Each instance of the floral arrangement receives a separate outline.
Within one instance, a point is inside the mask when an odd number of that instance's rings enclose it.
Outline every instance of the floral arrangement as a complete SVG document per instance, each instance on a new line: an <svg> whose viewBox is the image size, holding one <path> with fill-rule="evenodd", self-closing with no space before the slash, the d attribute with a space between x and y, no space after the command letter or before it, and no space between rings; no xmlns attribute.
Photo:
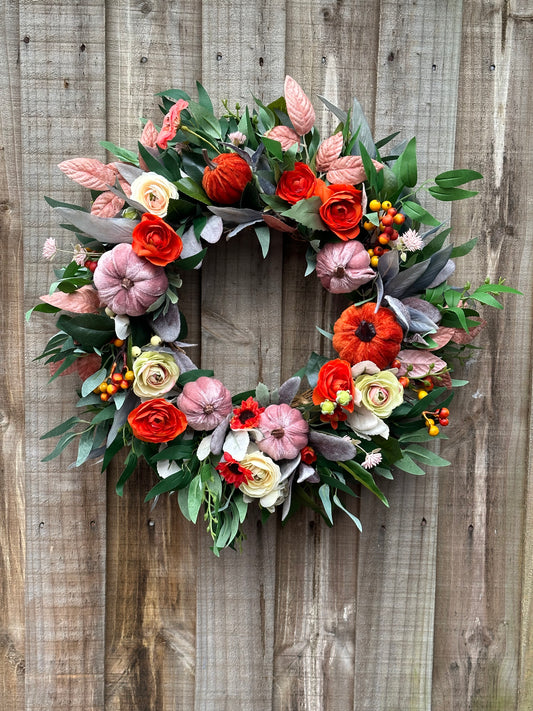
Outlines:
<svg viewBox="0 0 533 711"><path fill-rule="evenodd" d="M459 287L448 284L458 258L470 253L476 239L456 246L446 243L450 232L418 202L421 191L446 202L476 195L462 186L483 176L472 170L450 170L418 186L415 137L389 148L397 133L375 143L358 101L347 112L321 99L340 122L334 134L320 140L313 105L296 81L287 76L283 96L267 106L256 99L256 109L224 106L224 116L217 118L206 90L199 84L197 102L180 89L162 92L162 129L147 120L136 151L125 150L105 141L102 145L117 159L107 164L85 158L64 161L59 167L67 176L91 190L91 210L46 198L76 243L64 266L56 269L50 291L32 311L59 312L56 332L40 357L50 364L54 377L76 370L81 379L79 413L43 436L61 438L46 460L57 456L73 439L78 443L76 465L99 458L104 469L123 448L127 453L116 489L120 493L142 457L160 478L145 500L173 491L184 517L196 523L201 509L216 553L239 544L248 507L258 505L266 518L279 507L284 520L303 505L313 508L331 525L336 507L361 525L346 503L362 484L388 505L378 485L379 477L391 479L393 470L423 475L423 466L442 466L449 463L423 445L445 434L454 389L467 383L452 377L452 364L468 355L472 340L483 326L477 304L502 308L495 294L518 291L501 283ZM300 240L307 276L315 272L323 288L348 300L331 333L316 325L339 356L332 359L313 352L301 370L275 390L263 384L233 395L211 370L199 369L187 355L186 328L179 292L185 270L199 269L210 244L254 232L266 258L272 229ZM51 237L44 243L43 258L53 260L60 251Z"/></svg>

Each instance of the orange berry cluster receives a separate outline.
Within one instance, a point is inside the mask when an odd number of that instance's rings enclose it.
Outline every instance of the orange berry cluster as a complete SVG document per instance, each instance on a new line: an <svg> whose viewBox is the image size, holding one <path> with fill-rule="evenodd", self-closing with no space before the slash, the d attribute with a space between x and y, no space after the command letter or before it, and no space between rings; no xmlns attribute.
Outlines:
<svg viewBox="0 0 533 711"><path fill-rule="evenodd" d="M422 413L430 436L435 436L440 432L439 427L435 423L436 418L442 428L449 425L449 409L445 407L442 407L433 412L425 411Z"/></svg>
<svg viewBox="0 0 533 711"><path fill-rule="evenodd" d="M371 234L372 247L368 251L372 267L376 267L378 263L379 257L388 251L387 246L390 241L394 241L398 239L398 230L405 221L405 215L392 206L391 201L384 201L372 200L369 205L369 209L373 212L377 212L379 219L379 226L374 225L372 222L368 221L363 224L364 229Z"/></svg>
<svg viewBox="0 0 533 711"><path fill-rule="evenodd" d="M120 390L125 390L129 388L134 379L134 373L130 370L125 370L121 373L117 372L112 372L111 375L96 388L94 392L100 394L100 399L106 403L110 398Z"/></svg>

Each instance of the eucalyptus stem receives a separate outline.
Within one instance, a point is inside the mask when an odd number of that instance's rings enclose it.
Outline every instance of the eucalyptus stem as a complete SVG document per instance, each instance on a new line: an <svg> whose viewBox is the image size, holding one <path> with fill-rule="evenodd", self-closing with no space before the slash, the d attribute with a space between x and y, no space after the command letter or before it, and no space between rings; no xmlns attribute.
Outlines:
<svg viewBox="0 0 533 711"><path fill-rule="evenodd" d="M200 140L205 142L206 143L211 147L219 154L220 154L220 152L218 148L205 138L197 133L186 126L182 124L181 129L183 131L189 133L194 136Z"/></svg>

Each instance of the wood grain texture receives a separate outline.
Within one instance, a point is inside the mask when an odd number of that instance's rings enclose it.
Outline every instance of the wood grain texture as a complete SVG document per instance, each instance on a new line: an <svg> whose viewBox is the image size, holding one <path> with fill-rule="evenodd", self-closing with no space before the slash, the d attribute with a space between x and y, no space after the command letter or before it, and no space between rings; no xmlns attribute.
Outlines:
<svg viewBox="0 0 533 711"><path fill-rule="evenodd" d="M528 77L531 64L531 24L509 13L508 3L469 2L464 6L461 78L459 86L456 163L478 165L485 178L480 196L470 206L456 205L453 220L460 235L480 237L477 257L457 276L475 283L507 274L509 282L525 291L525 297L506 299L506 314L490 314L480 345L486 346L485 352L475 353L464 369L471 384L454 405L464 421L453 430L453 437L445 449L454 458L453 469L444 477L439 509L439 527L433 704L438 710L460 705L469 709L525 709L531 705L531 649L528 617L531 603L531 534L524 528L530 516L527 469L530 447L530 393L531 299L529 288L531 253L531 127L528 115L533 101ZM527 389L515 391L510 382L528 383ZM471 430L471 435L465 441L464 432Z"/></svg>
<svg viewBox="0 0 533 711"><path fill-rule="evenodd" d="M162 497L152 510L152 503L144 503L144 495L156 482L156 476L145 466L127 483L122 500L116 495L115 484L121 470L115 465L108 474L108 512L106 610L106 710L128 711L136 708L157 711L193 708L196 650L196 530L181 516L176 497ZM107 3L107 29L106 60L111 68L107 94L107 138L119 145L135 150L141 134L141 117L163 123L156 93L171 88L195 89L194 80L201 65L201 5L196 3L136 2ZM200 284L198 272L186 274L180 300L188 321L190 342L199 343ZM198 363L199 348L188 352Z"/></svg>
<svg viewBox="0 0 533 711"><path fill-rule="evenodd" d="M14 711L24 710L25 632L25 614L24 607L25 591L24 570L25 566L24 429L24 389L23 262L21 214L22 198L22 181L20 157L20 77L17 63L19 47L18 8L8 3L2 3L4 22L1 30L0 57L4 69L0 78L0 93L3 98L0 106L0 232L3 248L0 283L2 308L0 312L3 366L0 371L0 386L3 396L0 411L0 488L2 492L0 519L0 659L0 697L5 705Z"/></svg>
<svg viewBox="0 0 533 711"><path fill-rule="evenodd" d="M26 709L33 711L63 708L102 711L104 702L104 677L105 481L97 467L88 467L82 472L67 467L74 457L72 450L50 465L39 462L50 450L50 441L38 442L38 435L72 415L77 381L71 375L48 386L45 367L36 368L32 360L43 348L47 337L53 333L52 321L35 315L26 330L26 368L33 373L26 381L25 397L30 406L26 414L26 524L27 546L26 581ZM103 28L105 21L102 2L20 3L21 140L21 160L24 189L25 285L28 308L48 289L51 274L41 259L42 244L47 236L57 237L58 246L71 250L74 239L59 229L43 199L43 193L75 202L85 199L84 192L60 174L55 165L65 158L92 153L105 128L105 104Z"/></svg>
<svg viewBox="0 0 533 711"><path fill-rule="evenodd" d="M398 711L406 709L429 709L431 705L436 543L438 502L438 475L431 473L422 478L397 471L394 482L387 482L385 490L391 506L388 510L374 497L362 493L361 504L363 531L360 542L354 683L357 708L372 711L377 708ZM418 3L381 2L375 102L375 136L379 138L401 129L397 141L417 136L417 157L421 181L453 166L454 136L461 20L460 5L456 3L437 4L429 1ZM449 216L449 207L427 197L428 207L442 218ZM443 26L448 27L445 36L439 29Z"/></svg>
<svg viewBox="0 0 533 711"><path fill-rule="evenodd" d="M247 538L242 553L225 552L219 561L213 558L203 531L199 530L198 581L196 711L270 710L272 701L273 631L275 592L276 526L273 519L263 528L253 515L246 525ZM227 244L217 244L210 252L202 270L202 366L215 368L215 373L233 393L245 390L262 381L272 388L280 383L281 322L282 250L280 235L273 238L268 259L263 261L255 234L241 234ZM215 99L228 98L232 107L236 102L251 103L251 94L263 99L276 98L282 90L285 43L285 2L234 3L229 1L207 0L202 3L202 82Z"/></svg>

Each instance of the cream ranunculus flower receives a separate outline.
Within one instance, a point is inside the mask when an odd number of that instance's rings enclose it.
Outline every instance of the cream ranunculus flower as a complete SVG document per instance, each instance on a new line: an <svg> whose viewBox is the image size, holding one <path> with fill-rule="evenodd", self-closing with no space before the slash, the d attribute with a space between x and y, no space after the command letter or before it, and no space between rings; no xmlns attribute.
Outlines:
<svg viewBox="0 0 533 711"><path fill-rule="evenodd" d="M239 489L243 492L245 500L258 499L261 506L273 512L274 508L285 500L287 493L281 480L281 471L279 466L269 457L259 451L246 454L239 464L249 470L252 474L252 479L240 485Z"/></svg>
<svg viewBox="0 0 533 711"><path fill-rule="evenodd" d="M168 353L155 351L145 351L133 362L133 370L135 377L133 388L134 393L142 398L150 398L159 397L171 390L174 386L179 376L180 371L172 355Z"/></svg>
<svg viewBox="0 0 533 711"><path fill-rule="evenodd" d="M403 402L403 388L394 373L386 370L373 374L367 374L358 376L355 380L355 388L362 394L361 405L368 409L378 417L383 419L389 417L393 409Z"/></svg>
<svg viewBox="0 0 533 711"><path fill-rule="evenodd" d="M131 198L145 207L149 213L162 217L166 216L170 199L177 199L179 196L177 188L168 180L162 176L154 172L146 172L136 178L131 185Z"/></svg>

